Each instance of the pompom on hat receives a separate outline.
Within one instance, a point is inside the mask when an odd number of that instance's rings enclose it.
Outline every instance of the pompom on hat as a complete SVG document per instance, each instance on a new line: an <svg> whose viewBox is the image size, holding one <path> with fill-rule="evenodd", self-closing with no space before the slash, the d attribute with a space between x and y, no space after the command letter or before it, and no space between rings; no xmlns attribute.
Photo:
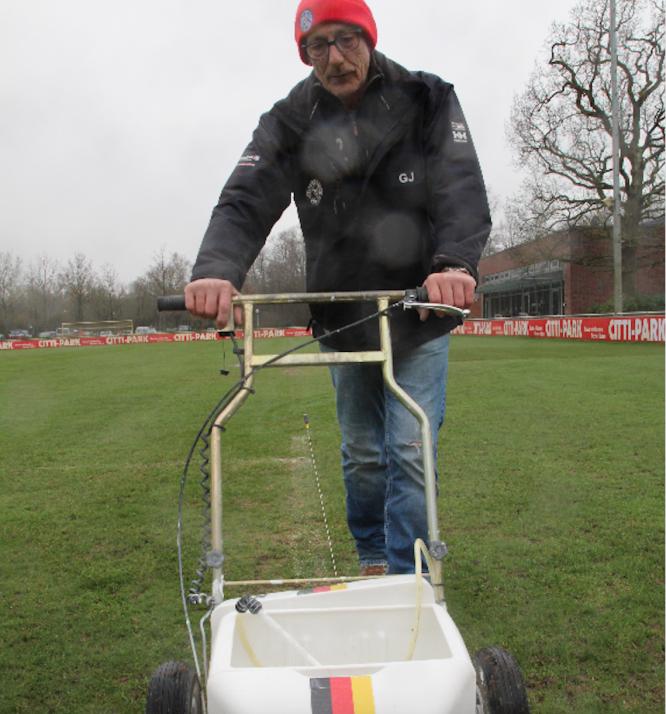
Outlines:
<svg viewBox="0 0 666 714"><path fill-rule="evenodd" d="M301 59L306 65L310 63L301 45L305 36L318 25L328 22L339 22L360 27L370 44L372 50L377 44L377 28L372 14L369 8L363 0L302 0L298 5L295 22L295 37Z"/></svg>

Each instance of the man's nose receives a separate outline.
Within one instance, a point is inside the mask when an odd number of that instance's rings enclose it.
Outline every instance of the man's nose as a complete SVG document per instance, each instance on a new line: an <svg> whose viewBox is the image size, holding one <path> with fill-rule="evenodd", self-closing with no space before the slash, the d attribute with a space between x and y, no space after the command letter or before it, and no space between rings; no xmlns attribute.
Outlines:
<svg viewBox="0 0 666 714"><path fill-rule="evenodd" d="M335 43L329 46L329 54L328 59L330 63L340 63L344 61L344 57L343 55Z"/></svg>

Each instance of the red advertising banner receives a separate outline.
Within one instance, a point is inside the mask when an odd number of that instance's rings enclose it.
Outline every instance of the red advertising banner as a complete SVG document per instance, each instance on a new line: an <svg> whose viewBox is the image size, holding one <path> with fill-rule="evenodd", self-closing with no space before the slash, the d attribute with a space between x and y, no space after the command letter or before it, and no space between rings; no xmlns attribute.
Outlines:
<svg viewBox="0 0 666 714"><path fill-rule="evenodd" d="M46 339L20 339L0 341L0 350L20 350L46 348L79 347L137 344L151 344L169 342L186 342L213 341L221 339L216 331L204 332L156 333L152 334L107 336L103 337L73 337ZM305 337L312 333L305 328L264 328L253 331L255 338L259 339L279 337ZM237 336L242 337L242 331L237 331Z"/></svg>
<svg viewBox="0 0 666 714"><path fill-rule="evenodd" d="M489 336L510 336L616 342L664 342L666 338L666 325L664 315L637 314L623 317L564 317L493 319L470 319L455 330L453 334ZM212 341L221 339L216 331L204 332L163 333L98 337L76 337L45 339L24 339L0 341L0 350L24 350L46 348L79 347L134 344L150 344L168 342L187 342ZM294 327L290 328L263 328L254 331L255 338L262 339L280 337L305 337L312 333L305 328ZM242 330L236 333L242 338Z"/></svg>
<svg viewBox="0 0 666 714"><path fill-rule="evenodd" d="M666 337L665 330L665 317L661 315L637 315L621 317L564 317L503 319L481 320L477 319L469 320L455 330L454 334L505 336L519 336L541 338L572 339L591 341L632 342L664 342Z"/></svg>

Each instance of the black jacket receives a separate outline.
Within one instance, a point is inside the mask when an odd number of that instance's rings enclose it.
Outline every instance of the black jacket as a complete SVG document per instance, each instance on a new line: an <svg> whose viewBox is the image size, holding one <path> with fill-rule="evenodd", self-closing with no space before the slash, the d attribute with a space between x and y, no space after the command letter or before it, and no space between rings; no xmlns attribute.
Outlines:
<svg viewBox="0 0 666 714"><path fill-rule="evenodd" d="M347 112L337 98L326 92L312 73L262 117L252 139L223 190L202 243L192 278L221 277L239 287L272 227L294 196L306 247L308 291L399 290L421 285L428 274L446 265L464 266L475 276L477 264L490 231L490 218L482 176L470 135L452 86L431 74L408 71L377 52L373 53L368 87L356 112ZM454 321L431 317L422 324L414 311L395 312L391 322L395 348L408 349L451 330ZM311 305L316 335L332 330L374 311L374 304ZM367 323L324 342L337 349L361 349L377 346L377 323Z"/></svg>

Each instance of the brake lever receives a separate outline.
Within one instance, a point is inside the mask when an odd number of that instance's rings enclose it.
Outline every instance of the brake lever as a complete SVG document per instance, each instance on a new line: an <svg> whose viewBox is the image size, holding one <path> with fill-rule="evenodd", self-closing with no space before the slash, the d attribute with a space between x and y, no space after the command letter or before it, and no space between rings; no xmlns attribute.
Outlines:
<svg viewBox="0 0 666 714"><path fill-rule="evenodd" d="M419 302L416 301L412 303L404 303L404 309L417 309L422 308L431 310L435 312L441 312L447 315L458 318L462 320L466 319L470 314L470 310L457 308L457 307L439 303Z"/></svg>
<svg viewBox="0 0 666 714"><path fill-rule="evenodd" d="M405 296L403 302L403 309L427 309L436 312L440 312L457 319L462 323L470 314L470 310L458 308L454 306L438 303L432 303L421 299L420 290L410 290L405 292Z"/></svg>

